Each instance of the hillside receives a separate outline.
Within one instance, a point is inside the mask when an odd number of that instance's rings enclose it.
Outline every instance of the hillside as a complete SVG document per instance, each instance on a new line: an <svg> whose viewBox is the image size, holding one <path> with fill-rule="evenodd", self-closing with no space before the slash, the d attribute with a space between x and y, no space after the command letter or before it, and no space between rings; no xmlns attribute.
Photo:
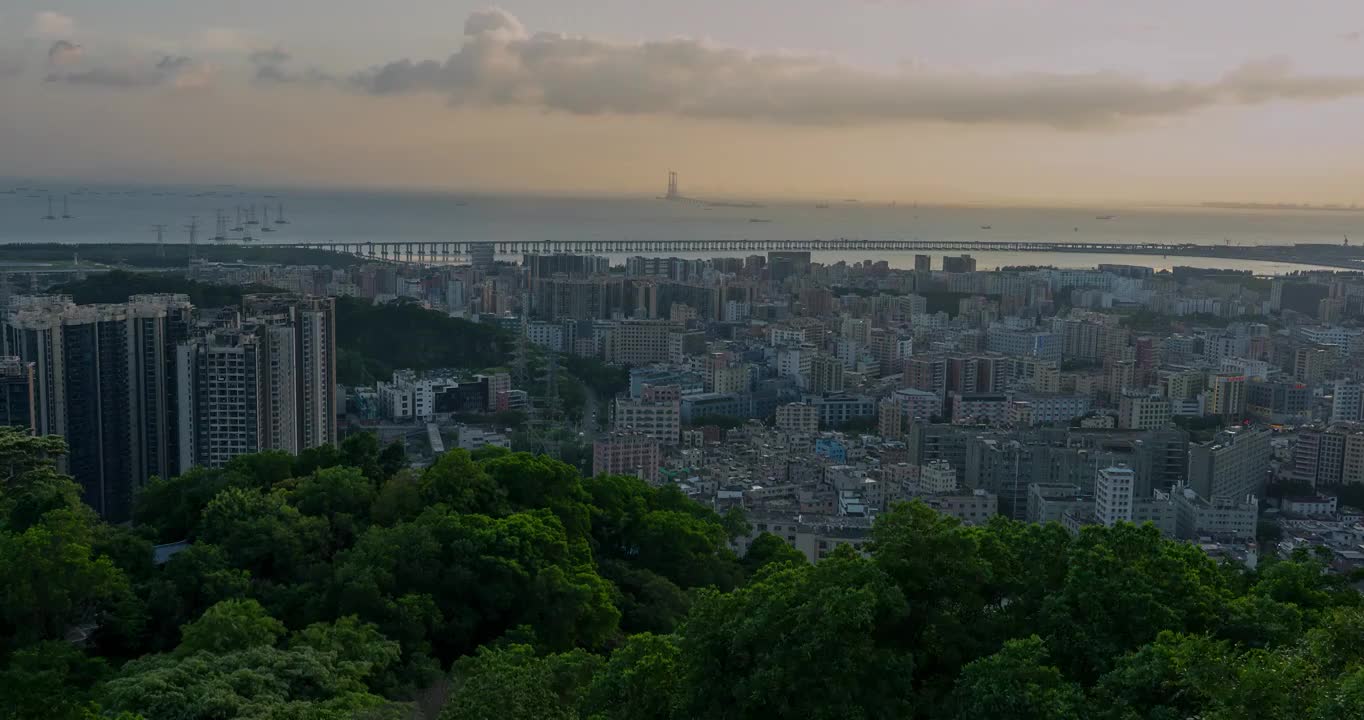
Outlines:
<svg viewBox="0 0 1364 720"><path fill-rule="evenodd" d="M584 477L558 461L500 450L449 453L427 469L408 469L400 447L380 449L369 434L295 458L267 452L150 485L140 494L132 527L107 527L78 503L75 485L52 468L62 442L0 430L5 472L0 488L0 693L7 718L73 718L538 718L629 720L764 718L1005 718L1133 720L1139 718L1346 718L1364 714L1364 614L1358 593L1311 555L1264 561L1256 571L1220 564L1194 546L1162 539L1153 527L1089 527L1074 537L1058 526L1026 525L1000 518L971 529L916 502L878 516L864 555L844 545L813 567L775 535L760 534L742 559L728 550L728 538L750 532L740 515L717 515L676 492L627 477ZM190 541L163 565L152 563L153 542Z"/></svg>

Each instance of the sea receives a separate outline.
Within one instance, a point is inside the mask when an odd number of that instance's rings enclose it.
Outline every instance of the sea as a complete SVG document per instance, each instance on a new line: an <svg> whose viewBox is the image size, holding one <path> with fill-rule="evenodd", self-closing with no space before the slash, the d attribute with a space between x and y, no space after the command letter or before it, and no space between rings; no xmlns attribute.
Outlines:
<svg viewBox="0 0 1364 720"><path fill-rule="evenodd" d="M1091 241L1121 243L1154 242L1239 246L1340 243L1347 237L1364 238L1364 213L1347 210L1285 210L1155 206L1070 208L953 206L858 202L854 200L713 204L700 201L667 201L652 197L551 197L386 191L274 189L226 185L106 185L0 180L0 243L155 243L154 224L166 225L165 243L188 243L187 226L197 217L198 242L211 244L221 212L230 231L253 213L275 231L255 235L268 242L591 240L898 239L973 241ZM1085 268L1108 262L1168 269L1174 265L1249 270L1265 275L1311 269L1317 266L1283 262L1113 254L973 252L980 268L1027 265ZM895 268L913 267L913 254L883 253L814 252L819 262L886 260ZM275 223L282 211L286 224Z"/></svg>

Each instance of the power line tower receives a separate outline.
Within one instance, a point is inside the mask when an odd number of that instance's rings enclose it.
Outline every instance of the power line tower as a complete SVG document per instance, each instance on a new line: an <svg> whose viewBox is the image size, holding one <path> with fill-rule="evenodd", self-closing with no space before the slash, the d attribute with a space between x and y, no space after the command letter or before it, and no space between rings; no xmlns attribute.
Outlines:
<svg viewBox="0 0 1364 720"><path fill-rule="evenodd" d="M165 257L164 235L167 225L163 224L154 224L151 229L156 232L157 240L157 249L158 257L163 258Z"/></svg>
<svg viewBox="0 0 1364 720"><path fill-rule="evenodd" d="M529 293L522 293L521 298L520 325L514 353L513 376L514 386L523 389L528 388L531 379L529 372L529 349L528 329Z"/></svg>
<svg viewBox="0 0 1364 720"><path fill-rule="evenodd" d="M183 227L188 231L189 244L188 253L188 258L191 263L195 258L195 254L197 234L198 229L197 216L191 216L189 224Z"/></svg>

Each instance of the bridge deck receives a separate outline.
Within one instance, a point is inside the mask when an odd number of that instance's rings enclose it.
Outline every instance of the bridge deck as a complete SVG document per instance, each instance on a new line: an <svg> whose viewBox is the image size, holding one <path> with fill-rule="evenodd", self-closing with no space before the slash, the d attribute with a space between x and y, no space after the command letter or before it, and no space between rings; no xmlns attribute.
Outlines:
<svg viewBox="0 0 1364 720"><path fill-rule="evenodd" d="M1364 257L1357 249L1323 245L1299 246L1230 246L1183 243L1123 243L1071 241L1004 241L863 240L840 238L823 240L596 240L331 242L327 241L255 242L251 247L304 248L329 250L377 260L439 264L472 256L569 253L578 254L627 254L767 252L772 251L856 252L915 253L1034 252L1151 255L1293 262L1352 269L1364 268Z"/></svg>

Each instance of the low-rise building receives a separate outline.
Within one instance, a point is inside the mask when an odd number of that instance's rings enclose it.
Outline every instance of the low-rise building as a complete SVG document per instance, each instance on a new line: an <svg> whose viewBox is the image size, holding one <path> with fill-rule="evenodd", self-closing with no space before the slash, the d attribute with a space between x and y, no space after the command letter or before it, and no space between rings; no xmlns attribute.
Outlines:
<svg viewBox="0 0 1364 720"><path fill-rule="evenodd" d="M792 433L812 435L818 431L819 421L818 411L814 406L807 403L788 403L790 404L779 405L776 412L776 428Z"/></svg>
<svg viewBox="0 0 1364 720"><path fill-rule="evenodd" d="M1206 537L1218 539L1251 540L1255 539L1258 514L1258 502L1253 496L1240 500L1219 497L1207 500L1190 488L1181 488L1173 493L1177 514L1175 535L1181 539L1196 539Z"/></svg>
<svg viewBox="0 0 1364 720"><path fill-rule="evenodd" d="M1083 509L1092 509L1095 502L1094 495L1085 493L1079 485L1060 483L1033 483L1029 485L1027 507L1027 522L1037 523L1060 522L1065 513Z"/></svg>
<svg viewBox="0 0 1364 720"><path fill-rule="evenodd" d="M921 498L925 504L942 513L956 518L966 525L984 525L998 513L998 500L997 496L984 490L977 489L969 493L959 493L940 495L928 495Z"/></svg>
<svg viewBox="0 0 1364 720"><path fill-rule="evenodd" d="M633 475L650 482L657 481L661 460L660 444L657 440L641 433L633 432L614 432L596 441L593 447L593 475L609 474L614 475Z"/></svg>

